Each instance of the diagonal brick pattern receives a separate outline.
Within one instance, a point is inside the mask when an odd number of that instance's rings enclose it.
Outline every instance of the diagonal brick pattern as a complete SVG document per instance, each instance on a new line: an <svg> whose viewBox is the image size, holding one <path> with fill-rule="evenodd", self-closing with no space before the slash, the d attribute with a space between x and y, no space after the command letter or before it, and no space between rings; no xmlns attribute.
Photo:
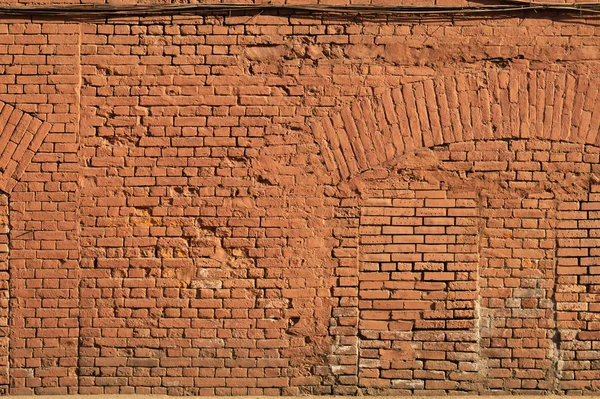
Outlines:
<svg viewBox="0 0 600 399"><path fill-rule="evenodd" d="M0 103L0 190L10 193L40 147L43 141L49 132L51 127L49 123L44 122L37 118L21 111L11 105Z"/></svg>

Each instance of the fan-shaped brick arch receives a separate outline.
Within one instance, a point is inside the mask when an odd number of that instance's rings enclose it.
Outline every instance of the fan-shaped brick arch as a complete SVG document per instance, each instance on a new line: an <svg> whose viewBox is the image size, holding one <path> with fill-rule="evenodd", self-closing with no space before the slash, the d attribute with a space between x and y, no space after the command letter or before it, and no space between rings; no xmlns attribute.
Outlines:
<svg viewBox="0 0 600 399"><path fill-rule="evenodd" d="M326 117L313 121L312 130L321 150L327 168L340 182L393 159L404 152L418 147L429 147L463 141L515 138L533 138L599 145L600 113L600 77L582 74L578 75L565 72L502 70L492 70L484 72L432 78L384 90L374 97L361 98Z"/></svg>
<svg viewBox="0 0 600 399"><path fill-rule="evenodd" d="M10 193L29 164L50 130L50 124L24 112L8 104L0 103L0 190Z"/></svg>

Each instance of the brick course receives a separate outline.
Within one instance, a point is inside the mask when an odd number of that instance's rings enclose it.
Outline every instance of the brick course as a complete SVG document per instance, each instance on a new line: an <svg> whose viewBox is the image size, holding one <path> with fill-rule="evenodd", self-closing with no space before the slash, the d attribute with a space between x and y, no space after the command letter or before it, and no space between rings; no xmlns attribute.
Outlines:
<svg viewBox="0 0 600 399"><path fill-rule="evenodd" d="M273 14L234 13L224 16L132 17L101 21L3 20L0 27L0 309L0 392L16 394L74 393L202 395L528 393L587 393L598 390L598 272L600 225L600 55L594 18L582 16L566 20L551 12L491 18L422 19L351 17L280 12Z"/></svg>

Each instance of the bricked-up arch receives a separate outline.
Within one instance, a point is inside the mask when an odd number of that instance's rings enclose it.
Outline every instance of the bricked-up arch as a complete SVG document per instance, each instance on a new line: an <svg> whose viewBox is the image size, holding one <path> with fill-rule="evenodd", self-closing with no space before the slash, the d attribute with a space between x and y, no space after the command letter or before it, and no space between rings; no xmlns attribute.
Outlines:
<svg viewBox="0 0 600 399"><path fill-rule="evenodd" d="M10 193L29 164L50 130L50 124L11 106L0 102L0 189L6 193Z"/></svg>
<svg viewBox="0 0 600 399"><path fill-rule="evenodd" d="M332 251L337 263L335 275L340 276L333 295L337 301L332 310L333 321L330 333L334 342L329 360L339 384L333 391L338 394L354 394L359 390L369 393L416 392L422 389L484 391L489 388L508 387L512 382L498 378L483 383L478 377L462 375L454 382L450 378L418 384L402 370L389 369L383 362L411 360L409 333L400 325L381 328L378 312L398 312L401 305L385 302L378 295L387 291L376 284L389 269L389 262L402 262L404 268L419 251L411 248L415 235L423 234L423 258L428 264L434 261L447 262L446 255L455 260L453 250L439 249L440 239L460 243L460 278L467 276L470 283L487 280L478 274L484 269L491 274L505 265L497 262L494 245L504 245L501 240L483 241L474 222L492 228L498 219L496 212L509 212L511 220L527 214L527 228L518 232L527 235L532 224L546 237L552 237L553 212L564 206L560 195L552 198L547 209L540 209L535 192L522 201L490 199L475 188L451 192L435 178L430 181L375 173L360 176L369 182L356 192L340 190L346 197L340 202L335 234L339 241ZM352 179L367 171L402 165L402 155L423 148L461 153L457 158L449 154L448 163L464 158L467 151L495 153L524 150L570 153L569 160L585 153L587 161L597 164L600 124L599 77L566 72L526 71L507 69L432 78L388 88L375 89L373 96L359 98L313 121L312 129L327 169L336 183ZM531 273L543 273L535 284L558 284L556 264L575 261L561 259L564 242L550 239L547 248L518 248L506 259L539 265ZM482 351L478 359L491 369L499 362L493 348L489 351L489 329L473 327L475 319L448 317L453 342L463 340L469 350ZM544 366L529 376L540 388L554 379L557 371L546 363L563 348L550 343L551 323L535 332L543 335L540 346L552 348L538 354ZM456 272L444 266L439 275L423 273L421 284L434 284L427 289L458 281ZM419 325L419 340L436 347L426 330L448 332L424 316ZM428 216L429 207L437 207L435 215L425 223L422 231L412 233L411 216ZM585 204L567 205L578 211L595 207L595 189L581 191ZM482 305L479 322L485 324L494 310L488 311L487 297L476 306ZM482 163L478 179L486 180L497 172ZM454 297L445 308L438 299L435 311L450 311ZM373 267L371 256L382 257L381 266ZM598 336L585 330L580 341ZM551 288L542 293L547 298L554 296ZM463 371L477 370L465 362ZM409 208L422 202L425 209ZM443 312L431 318L439 323ZM568 389L570 382L556 380ZM461 233L460 238L452 231L456 226ZM456 218L462 218L458 226L451 223ZM473 298L481 294L477 293L464 291ZM397 248L405 253L388 254ZM425 237L431 229L437 236ZM542 295L528 290L524 295ZM417 267L407 272L422 273ZM548 312L540 306L536 313ZM519 352L516 358L530 356ZM491 190L494 196L503 190ZM554 320L545 314L542 320ZM585 286L588 280L582 279L580 285ZM411 296L417 292L407 288ZM506 184L523 185L518 181ZM538 184L532 180L527 187ZM402 292L392 294L399 298Z"/></svg>
<svg viewBox="0 0 600 399"><path fill-rule="evenodd" d="M532 138L600 145L600 77L583 74L576 75L568 72L524 71L507 69L432 78L383 90L374 97L361 98L326 117L314 120L312 130L321 150L326 167L340 181L349 179L365 171L381 165L412 149L472 140L487 140L513 138Z"/></svg>

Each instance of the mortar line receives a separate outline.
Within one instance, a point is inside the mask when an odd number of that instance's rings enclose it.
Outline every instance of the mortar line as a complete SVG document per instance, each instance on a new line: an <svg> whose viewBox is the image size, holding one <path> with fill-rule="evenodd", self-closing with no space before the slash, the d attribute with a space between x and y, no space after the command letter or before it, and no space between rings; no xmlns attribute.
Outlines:
<svg viewBox="0 0 600 399"><path fill-rule="evenodd" d="M82 111L81 94L83 77L82 74L82 48L83 22L78 22L79 29L78 36L78 55L77 59L78 65L78 83L76 88L77 114L77 130L75 139L77 144L78 164L80 163L81 157L79 156L81 149L81 117ZM77 302L78 306L77 321L77 361L75 369L77 380L77 385L75 389L78 395L81 385L81 375L80 371L81 353L81 321L82 317L81 300L81 286L82 282L81 269L81 247L79 244L77 256L78 264L78 271L77 276L78 280L77 291ZM75 215L75 227L77 234L78 243L80 244L81 231L80 218L81 214L80 197L80 178L81 174L78 175L76 188L75 199L77 205Z"/></svg>
<svg viewBox="0 0 600 399"><path fill-rule="evenodd" d="M10 351L11 335L11 317L12 313L11 302L11 279L12 271L10 259L10 237L11 215L10 208L11 202L9 194L5 193L3 194L7 197L6 212L6 221L7 225L6 229L7 241L7 256L6 260L7 264L8 279L7 286L7 330L6 334L7 350L7 377L8 379L6 395L9 395L10 391L11 361Z"/></svg>
<svg viewBox="0 0 600 399"><path fill-rule="evenodd" d="M476 239L477 251L477 267L475 288L477 293L477 297L474 306L474 310L475 326L474 326L476 337L476 351L477 356L476 360L477 366L477 371L480 376L482 360L481 353L481 271L482 267L481 263L482 259L481 254L482 246L481 242L482 238L483 226L484 220L482 214L483 214L482 193L478 189L476 198L477 212L477 235ZM483 390L483 386L480 381L476 381L477 385L477 389L480 394Z"/></svg>
<svg viewBox="0 0 600 399"><path fill-rule="evenodd" d="M356 270L357 286L356 293L357 297L356 307L357 311L356 316L356 324L355 333L356 339L355 343L356 349L356 366L355 370L357 390L357 394L363 394L360 385L360 375L361 353L360 319L361 321L360 298L360 240L360 236L362 200L359 200L358 209L358 220L356 232L356 265L355 263Z"/></svg>
<svg viewBox="0 0 600 399"><path fill-rule="evenodd" d="M554 202L554 209L553 222L550 226L554 232L554 241L553 256L552 260L553 264L553 279L552 294L550 298L552 302L552 313L554 325L553 327L554 335L551 339L553 344L554 354L552 361L552 368L550 378L552 378L551 385L552 386L551 391L553 394L558 392L559 373L559 369L561 338L561 334L558 325L558 314L556 294L558 273L557 272L557 260L558 238L557 223L558 201L555 197Z"/></svg>

